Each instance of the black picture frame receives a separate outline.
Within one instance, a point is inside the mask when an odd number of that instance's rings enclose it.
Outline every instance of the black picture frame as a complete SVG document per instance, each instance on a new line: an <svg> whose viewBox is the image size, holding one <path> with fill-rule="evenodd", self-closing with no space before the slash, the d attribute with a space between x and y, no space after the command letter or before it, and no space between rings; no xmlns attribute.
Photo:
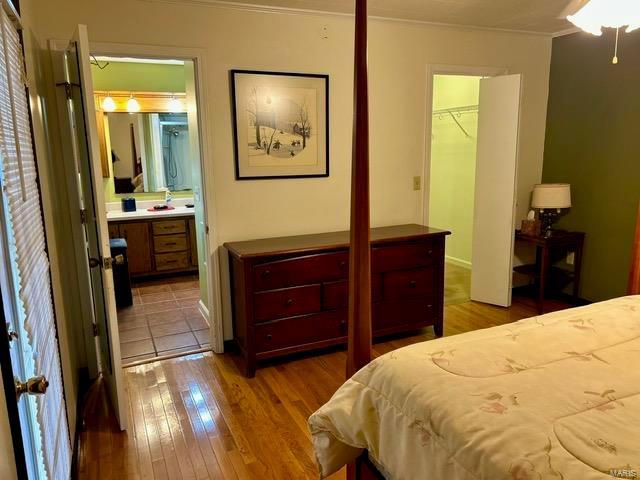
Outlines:
<svg viewBox="0 0 640 480"><path fill-rule="evenodd" d="M281 72L238 69L231 69L230 74L231 97L233 132L235 171L235 180L272 180L310 178L325 178L330 176L330 156L329 152L330 142L330 116L329 107L330 83L328 74L319 74L292 72ZM317 173L301 174L297 173L287 174L261 175L249 175L241 173L241 155L240 136L238 130L238 93L237 82L239 75L250 75L314 79L323 81L324 95L324 102L321 104L324 109L324 122L321 123L325 130L323 143L325 156L324 167L324 171Z"/></svg>

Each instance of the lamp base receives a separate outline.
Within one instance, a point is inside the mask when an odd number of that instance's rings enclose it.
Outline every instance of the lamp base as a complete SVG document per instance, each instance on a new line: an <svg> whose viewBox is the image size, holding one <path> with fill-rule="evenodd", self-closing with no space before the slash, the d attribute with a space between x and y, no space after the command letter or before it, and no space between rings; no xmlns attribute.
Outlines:
<svg viewBox="0 0 640 480"><path fill-rule="evenodd" d="M540 210L540 213L539 213L542 224L542 230L541 232L543 237L549 238L553 236L553 232L552 227L555 222L559 216L561 210Z"/></svg>

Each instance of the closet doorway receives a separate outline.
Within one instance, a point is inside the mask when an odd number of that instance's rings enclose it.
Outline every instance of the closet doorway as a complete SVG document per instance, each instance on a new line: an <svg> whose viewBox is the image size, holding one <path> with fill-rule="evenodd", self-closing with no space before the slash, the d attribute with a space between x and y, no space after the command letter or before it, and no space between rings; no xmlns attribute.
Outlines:
<svg viewBox="0 0 640 480"><path fill-rule="evenodd" d="M507 75L500 69L449 67L429 67L427 159L425 178L428 179L425 202L425 224L449 230L453 233L447 240L445 276L445 303L451 305L473 300L508 307L511 302L511 271L512 267L518 132L520 96L520 75Z"/></svg>

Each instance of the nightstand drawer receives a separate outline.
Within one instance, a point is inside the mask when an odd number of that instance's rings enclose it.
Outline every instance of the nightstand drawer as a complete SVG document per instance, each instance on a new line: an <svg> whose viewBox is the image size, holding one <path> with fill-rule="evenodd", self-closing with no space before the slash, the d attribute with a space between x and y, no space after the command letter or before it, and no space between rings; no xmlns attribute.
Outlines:
<svg viewBox="0 0 640 480"><path fill-rule="evenodd" d="M186 234L175 234L173 235L162 235L153 237L154 247L154 253L164 253L180 251L186 251L188 246Z"/></svg>
<svg viewBox="0 0 640 480"><path fill-rule="evenodd" d="M163 221L154 220L152 223L153 235L160 235L182 233L186 233L186 225L185 220L182 219L178 220L161 220Z"/></svg>
<svg viewBox="0 0 640 480"><path fill-rule="evenodd" d="M256 323L274 319L319 312L321 304L321 288L319 284L306 286L289 288L258 293L254 294L254 315Z"/></svg>

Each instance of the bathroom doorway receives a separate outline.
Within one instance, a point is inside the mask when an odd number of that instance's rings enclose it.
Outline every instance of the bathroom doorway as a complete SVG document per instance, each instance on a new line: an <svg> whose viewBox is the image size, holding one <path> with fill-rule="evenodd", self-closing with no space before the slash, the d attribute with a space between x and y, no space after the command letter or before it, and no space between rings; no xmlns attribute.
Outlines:
<svg viewBox="0 0 640 480"><path fill-rule="evenodd" d="M95 54L91 57L91 69L103 166L104 199L113 257L125 260L113 266L121 359L124 367L164 358L211 350L211 329L209 322L209 280L205 250L206 239L205 208L202 193L199 125L194 62L190 59L137 57Z"/></svg>

